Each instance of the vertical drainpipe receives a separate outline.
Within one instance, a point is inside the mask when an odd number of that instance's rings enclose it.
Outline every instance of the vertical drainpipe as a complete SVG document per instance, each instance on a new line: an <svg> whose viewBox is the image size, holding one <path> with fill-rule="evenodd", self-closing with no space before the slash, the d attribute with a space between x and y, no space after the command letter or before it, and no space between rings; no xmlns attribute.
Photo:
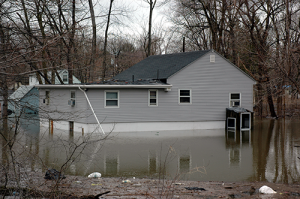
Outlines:
<svg viewBox="0 0 300 199"><path fill-rule="evenodd" d="M82 91L83 92L90 107L92 111L97 122L99 126L102 131L103 135L105 135L105 133L97 117L91 104L85 91L83 90L78 86L78 89Z"/></svg>

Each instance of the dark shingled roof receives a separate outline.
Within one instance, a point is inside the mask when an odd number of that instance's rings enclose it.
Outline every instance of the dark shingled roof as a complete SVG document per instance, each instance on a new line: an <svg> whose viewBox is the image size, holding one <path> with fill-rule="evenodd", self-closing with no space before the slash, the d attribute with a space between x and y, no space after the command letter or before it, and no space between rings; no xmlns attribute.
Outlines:
<svg viewBox="0 0 300 199"><path fill-rule="evenodd" d="M166 79L168 78L189 64L201 57L205 54L211 50L206 50L204 51L200 51L190 52L171 54L159 55L151 56L145 59L124 71L114 77L114 79L131 81L133 74L135 80L141 79L145 80L146 79Z"/></svg>

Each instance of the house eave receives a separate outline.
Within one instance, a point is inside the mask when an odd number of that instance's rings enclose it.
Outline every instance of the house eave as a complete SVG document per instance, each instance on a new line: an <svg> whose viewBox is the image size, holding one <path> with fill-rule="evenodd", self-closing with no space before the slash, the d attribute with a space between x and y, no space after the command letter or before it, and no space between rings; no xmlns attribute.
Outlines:
<svg viewBox="0 0 300 199"><path fill-rule="evenodd" d="M136 85L129 84L125 85L35 85L36 88L51 89L76 89L74 88L89 89L94 88L94 89L98 88L103 89L128 89L132 88L137 89L161 89L170 90L172 87L172 85L157 85L153 84L145 85Z"/></svg>

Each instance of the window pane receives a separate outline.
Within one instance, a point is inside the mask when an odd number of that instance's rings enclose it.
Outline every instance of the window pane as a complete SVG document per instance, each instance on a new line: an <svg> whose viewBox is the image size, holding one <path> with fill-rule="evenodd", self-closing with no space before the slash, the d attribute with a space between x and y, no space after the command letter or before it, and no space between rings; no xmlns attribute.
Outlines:
<svg viewBox="0 0 300 199"><path fill-rule="evenodd" d="M190 90L180 90L180 96L190 96Z"/></svg>
<svg viewBox="0 0 300 199"><path fill-rule="evenodd" d="M50 91L46 91L45 94L46 98L49 99L50 97Z"/></svg>
<svg viewBox="0 0 300 199"><path fill-rule="evenodd" d="M190 97L180 97L180 103L190 103Z"/></svg>
<svg viewBox="0 0 300 199"><path fill-rule="evenodd" d="M75 92L73 91L71 91L71 98L75 98Z"/></svg>
<svg viewBox="0 0 300 199"><path fill-rule="evenodd" d="M150 98L156 98L156 91L150 91Z"/></svg>
<svg viewBox="0 0 300 199"><path fill-rule="evenodd" d="M68 80L67 75L63 75L63 81L66 82L67 82L67 78Z"/></svg>
<svg viewBox="0 0 300 199"><path fill-rule="evenodd" d="M150 99L150 105L156 105L156 99Z"/></svg>
<svg viewBox="0 0 300 199"><path fill-rule="evenodd" d="M116 100L106 100L106 106L118 106L118 101Z"/></svg>
<svg viewBox="0 0 300 199"><path fill-rule="evenodd" d="M106 99L118 99L118 93L116 92L106 92Z"/></svg>
<svg viewBox="0 0 300 199"><path fill-rule="evenodd" d="M240 94L238 93L234 93L236 94L231 94L231 99L240 99Z"/></svg>

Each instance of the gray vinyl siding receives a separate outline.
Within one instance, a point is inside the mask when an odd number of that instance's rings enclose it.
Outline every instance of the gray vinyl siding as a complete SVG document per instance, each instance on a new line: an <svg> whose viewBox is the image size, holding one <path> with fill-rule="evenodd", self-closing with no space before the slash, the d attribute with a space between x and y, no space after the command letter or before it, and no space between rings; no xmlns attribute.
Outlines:
<svg viewBox="0 0 300 199"><path fill-rule="evenodd" d="M173 76L168 79L168 83L173 85L172 90L185 89L192 89L192 109L190 113L182 111L183 117L195 118L199 121L208 121L225 120L225 108L229 107L229 93L241 93L241 106L249 110L253 111L253 85L255 82L219 55L214 53L216 55L214 64L210 62L210 53L208 53Z"/></svg>
<svg viewBox="0 0 300 199"><path fill-rule="evenodd" d="M40 97L40 114L41 118L47 118L56 120L73 121L84 121L88 115L92 114L92 112L88 111L87 112L88 104L84 95L80 90L76 89L71 89L75 91L76 91L76 106L72 107L68 105L68 100L70 100L71 94L69 89L39 89ZM50 102L47 106L44 102L43 104L43 99L45 99L45 90L50 91Z"/></svg>
<svg viewBox="0 0 300 199"><path fill-rule="evenodd" d="M173 85L172 90L167 92L162 89L158 89L157 106L148 106L148 89L88 89L87 94L100 122L106 123L135 122L194 121L219 121L225 120L225 110L229 105L229 93L241 93L241 106L252 111L253 104L252 99L253 85L255 82L216 53L215 63L210 63L209 53L183 69L168 79L168 83ZM87 123L97 123L81 90L76 90L76 106L72 107L68 106L68 101L70 97L70 91L66 89L52 89L50 92L50 105L41 104L41 109L46 108L50 113L50 117L54 119L60 119L65 118L65 120ZM119 91L119 108L104 108L105 90L112 90ZM178 104L178 89L190 89L192 93L192 104ZM46 89L40 89L42 99Z"/></svg>

